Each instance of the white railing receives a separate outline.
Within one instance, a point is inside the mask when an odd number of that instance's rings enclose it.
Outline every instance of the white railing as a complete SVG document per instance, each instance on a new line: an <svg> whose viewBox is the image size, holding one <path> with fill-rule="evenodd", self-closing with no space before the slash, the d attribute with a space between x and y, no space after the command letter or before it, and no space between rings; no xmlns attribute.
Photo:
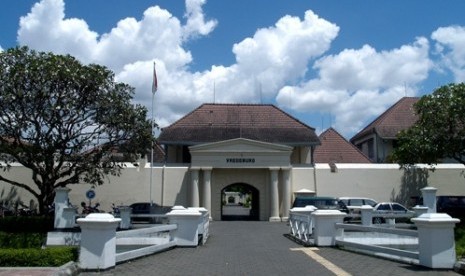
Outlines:
<svg viewBox="0 0 465 276"><path fill-rule="evenodd" d="M116 263L120 263L126 261L162 251L176 246L173 233L177 228L177 224L165 224L167 225L162 225L145 228L123 231L116 232L116 247L125 248L135 248L118 253L116 253Z"/></svg>
<svg viewBox="0 0 465 276"><path fill-rule="evenodd" d="M307 244L311 243L312 236L313 230L312 216L310 215L296 213L290 212L289 219L290 230L292 237L296 238L296 239L305 244Z"/></svg>
<svg viewBox="0 0 465 276"><path fill-rule="evenodd" d="M290 234L292 238L304 244L318 246L340 246L352 250L360 251L382 257L393 258L400 261L405 261L433 268L453 268L456 261L454 233L453 229L460 220L452 218L448 214L434 213L425 213L410 220L415 224L412 224L417 230L395 228L395 225L388 225L388 227L372 226L373 211L368 206L362 208L361 221L363 225L349 224L342 223L347 214L334 210L316 210L305 213L302 207L297 210L291 209L289 218ZM386 218L394 219L394 216L387 214Z"/></svg>
<svg viewBox="0 0 465 276"><path fill-rule="evenodd" d="M336 223L335 228L341 230L336 238L336 245L338 246L351 248L357 250L367 251L375 253L386 254L395 258L410 258L414 263L418 263L419 256L418 245L418 231L414 230L390 228L383 227L367 226L351 224ZM386 234L384 235L377 235L373 233Z"/></svg>

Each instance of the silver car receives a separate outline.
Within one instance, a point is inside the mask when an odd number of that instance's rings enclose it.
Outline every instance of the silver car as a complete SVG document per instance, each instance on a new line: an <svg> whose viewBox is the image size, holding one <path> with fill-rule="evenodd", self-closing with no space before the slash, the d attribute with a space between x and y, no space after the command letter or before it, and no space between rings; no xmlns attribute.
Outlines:
<svg viewBox="0 0 465 276"><path fill-rule="evenodd" d="M407 209L407 208L400 204L395 202L383 202L379 203L374 206L373 221L374 224L380 224L385 223L385 219L388 218L398 218L407 219L411 218L414 214L414 212ZM381 217L377 217L376 214L382 215Z"/></svg>

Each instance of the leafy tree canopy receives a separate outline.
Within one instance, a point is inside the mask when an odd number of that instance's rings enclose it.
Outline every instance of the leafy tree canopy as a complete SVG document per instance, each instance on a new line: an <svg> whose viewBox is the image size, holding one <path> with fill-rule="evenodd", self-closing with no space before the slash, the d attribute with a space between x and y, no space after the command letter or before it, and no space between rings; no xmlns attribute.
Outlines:
<svg viewBox="0 0 465 276"><path fill-rule="evenodd" d="M398 138L398 145L393 154L393 159L404 167L418 163L436 164L447 158L452 159L460 163L465 164L465 83L451 84L439 88L431 94L423 96L414 106L415 110L419 117L417 122L410 128L399 133Z"/></svg>
<svg viewBox="0 0 465 276"><path fill-rule="evenodd" d="M122 167L120 161L132 161L136 159L137 154L145 154L152 142L151 123L147 118L147 111L145 107L131 103L135 91L130 85L114 82L114 73L105 67L95 64L83 65L72 56L33 51L25 47L16 47L0 53L0 157L2 161L0 165L4 172L0 176L0 180L29 191L38 201L40 211L44 212L44 207L53 202L55 188L80 183L103 184L106 174L119 175ZM9 169L12 162L17 162L31 170L35 187L10 179L5 171Z"/></svg>

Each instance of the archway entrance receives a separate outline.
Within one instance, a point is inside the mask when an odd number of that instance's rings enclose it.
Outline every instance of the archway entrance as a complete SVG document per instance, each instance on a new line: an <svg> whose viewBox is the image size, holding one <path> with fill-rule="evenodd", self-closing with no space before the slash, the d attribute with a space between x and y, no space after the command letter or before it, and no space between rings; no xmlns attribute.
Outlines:
<svg viewBox="0 0 465 276"><path fill-rule="evenodd" d="M245 183L234 183L222 189L221 194L221 220L259 220L259 190L250 185Z"/></svg>

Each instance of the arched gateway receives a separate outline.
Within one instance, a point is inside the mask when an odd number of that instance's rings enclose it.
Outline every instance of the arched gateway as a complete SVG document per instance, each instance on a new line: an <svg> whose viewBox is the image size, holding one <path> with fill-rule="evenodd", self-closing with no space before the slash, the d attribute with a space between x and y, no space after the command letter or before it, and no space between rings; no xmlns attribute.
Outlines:
<svg viewBox="0 0 465 276"><path fill-rule="evenodd" d="M259 220L259 190L252 186L248 184L244 183L234 183L222 189L221 196L221 220L252 220L254 221Z"/></svg>
<svg viewBox="0 0 465 276"><path fill-rule="evenodd" d="M200 206L210 209L213 220L279 220L283 217L287 218L287 213L279 213L279 205L283 206L282 210L288 210L291 198L290 189L290 156L292 152L292 147L240 138L188 147L192 158L190 170L191 174L191 188L190 193L192 206ZM246 210L245 205L251 210Z"/></svg>

